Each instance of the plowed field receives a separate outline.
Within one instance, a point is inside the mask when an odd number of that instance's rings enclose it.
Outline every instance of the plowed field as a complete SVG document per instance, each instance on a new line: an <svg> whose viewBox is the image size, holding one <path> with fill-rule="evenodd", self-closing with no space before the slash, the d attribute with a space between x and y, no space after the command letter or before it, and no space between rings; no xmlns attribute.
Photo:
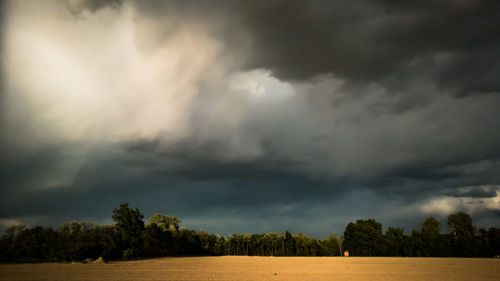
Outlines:
<svg viewBox="0 0 500 281"><path fill-rule="evenodd" d="M164 258L134 261L111 262L103 264L80 264L58 263L28 264L0 264L0 280L106 280L233 280L357 280L427 280L452 281L463 280L500 280L500 259L412 258L310 257L255 257L226 256L222 257L204 257Z"/></svg>

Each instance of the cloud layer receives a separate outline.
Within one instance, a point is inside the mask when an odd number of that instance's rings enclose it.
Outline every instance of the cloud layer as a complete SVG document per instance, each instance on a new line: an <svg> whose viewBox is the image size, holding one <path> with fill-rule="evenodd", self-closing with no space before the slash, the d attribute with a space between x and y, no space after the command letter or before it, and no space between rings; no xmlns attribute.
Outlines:
<svg viewBox="0 0 500 281"><path fill-rule="evenodd" d="M467 210L481 227L498 224L500 204L500 106L499 64L496 59L500 43L500 8L497 1L420 1L412 4L387 1L273 1L258 3L239 1L46 1L11 1L3 4L6 16L2 28L2 105L1 117L0 216L2 227L14 221L55 225L68 219L87 219L109 223L111 208L127 200L150 216L157 211L182 216L187 226L219 233L295 230L319 236L341 231L353 219L373 217L389 225L417 228L424 217L432 214L443 219L451 212Z"/></svg>

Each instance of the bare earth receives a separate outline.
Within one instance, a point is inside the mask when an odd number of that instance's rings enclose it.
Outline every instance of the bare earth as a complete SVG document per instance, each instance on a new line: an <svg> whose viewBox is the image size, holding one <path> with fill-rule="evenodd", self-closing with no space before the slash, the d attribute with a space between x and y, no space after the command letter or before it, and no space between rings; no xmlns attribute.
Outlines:
<svg viewBox="0 0 500 281"><path fill-rule="evenodd" d="M217 257L163 258L137 261L112 262L104 264L80 264L58 263L30 264L0 264L0 280L132 280L357 280L455 280L500 280L500 259L446 258L395 258L327 257L259 257L225 256Z"/></svg>

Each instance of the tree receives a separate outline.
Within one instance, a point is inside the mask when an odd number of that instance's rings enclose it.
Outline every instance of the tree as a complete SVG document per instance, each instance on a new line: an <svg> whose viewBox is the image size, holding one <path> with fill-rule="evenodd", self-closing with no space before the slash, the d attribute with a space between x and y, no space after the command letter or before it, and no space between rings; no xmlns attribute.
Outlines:
<svg viewBox="0 0 500 281"><path fill-rule="evenodd" d="M467 214L463 212L457 212L459 213L451 214L448 218L448 225L450 229L451 234L454 238L454 248L455 252L454 255L459 256L474 256L475 249L474 244L474 228L472 224L472 218Z"/></svg>
<svg viewBox="0 0 500 281"><path fill-rule="evenodd" d="M360 256L377 256L382 254L383 237L382 230L382 225L378 222L372 219L366 220L357 220L356 223L349 223L346 228L344 232L344 249L349 251L351 255Z"/></svg>
<svg viewBox="0 0 500 281"><path fill-rule="evenodd" d="M129 208L128 203L122 203L119 208L113 209L113 214L112 219L116 222L116 226L121 233L122 242L125 244L125 249L123 252L123 257L126 258L140 255L142 251L143 246L142 239L143 232L145 228L143 220L144 216L136 207L135 209Z"/></svg>
<svg viewBox="0 0 500 281"><path fill-rule="evenodd" d="M490 227L487 233L487 237L490 244L492 248L493 254L497 256L500 255L500 228Z"/></svg>
<svg viewBox="0 0 500 281"><path fill-rule="evenodd" d="M83 247L81 240L81 226L76 220L71 222L67 222L63 224L59 227L60 236L60 242L63 246L62 249L61 254L64 260L68 261L81 260L88 257L83 257L81 253L82 252L81 248Z"/></svg>
<svg viewBox="0 0 500 281"><path fill-rule="evenodd" d="M443 248L442 250L443 245L442 240L440 236L441 223L435 218L431 216L426 219L422 224L421 236L422 244L422 255L430 257L431 256L439 256L443 254Z"/></svg>
<svg viewBox="0 0 500 281"><path fill-rule="evenodd" d="M284 239L285 239L284 243L285 251L285 255L291 256L289 255L295 255L295 244L294 239L290 231L286 230Z"/></svg>
<svg viewBox="0 0 500 281"><path fill-rule="evenodd" d="M403 231L405 231L401 228L399 228L389 227L385 234L386 244L387 248L385 254L391 256L399 256L403 255L403 244L404 236Z"/></svg>
<svg viewBox="0 0 500 281"><path fill-rule="evenodd" d="M457 212L459 213L451 214L448 218L448 225L453 235L464 238L465 237L472 237L474 234L474 228L472 224L472 220L471 216L463 212Z"/></svg>
<svg viewBox="0 0 500 281"><path fill-rule="evenodd" d="M470 216L462 212L450 215L448 221L451 234L440 234L440 223L433 217L427 218L422 224L422 230L413 230L410 236L404 235L402 228L389 227L386 233L382 236L382 225L373 219L356 221L347 225L344 238L333 235L320 241L299 232L292 235L288 230L279 234L272 232L261 234L233 234L228 236L227 240L222 237L202 231L195 231L179 227L180 220L176 217L157 214L151 218L145 227L142 216L138 209L131 209L126 203L113 210L113 218L116 224L100 226L91 222L80 222L74 221L63 224L56 230L42 227L13 226L8 229L5 235L0 235L0 262L48 262L78 260L101 257L109 260L138 256L215 255L245 255L278 256L289 255L310 256L339 255L343 249L349 250L352 255L365 256L391 255L416 256L438 256L489 257L500 254L500 229L492 227L488 230L480 229L476 232Z"/></svg>
<svg viewBox="0 0 500 281"><path fill-rule="evenodd" d="M166 230L175 231L179 231L180 223L182 222L177 216L173 216L163 215L157 212L154 216L150 217L148 221L148 225L152 224L156 224L162 231L168 231Z"/></svg>
<svg viewBox="0 0 500 281"><path fill-rule="evenodd" d="M434 238L440 235L441 227L441 223L435 218L431 216L430 215L422 224L422 228L421 233L424 235L429 237Z"/></svg>
<svg viewBox="0 0 500 281"><path fill-rule="evenodd" d="M329 238L325 238L321 240L321 245L322 249L321 251L321 255L328 256L337 256L342 255L340 247L341 245L340 240L334 232Z"/></svg>

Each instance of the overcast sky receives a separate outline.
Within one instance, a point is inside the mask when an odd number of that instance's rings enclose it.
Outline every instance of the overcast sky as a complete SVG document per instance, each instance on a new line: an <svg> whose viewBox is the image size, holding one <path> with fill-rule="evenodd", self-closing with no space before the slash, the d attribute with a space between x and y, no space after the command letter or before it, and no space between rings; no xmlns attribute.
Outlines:
<svg viewBox="0 0 500 281"><path fill-rule="evenodd" d="M409 1L369 0L307 1L175 1L25 0L3 2L1 10L0 167L0 231L15 223L56 227L67 220L86 220L111 224L112 208L126 201L149 217L157 212L180 216L183 226L221 234L300 231L319 238L344 231L346 224L357 219L374 218L386 226L404 227L407 234L430 215L440 218L446 233L446 216L460 210L471 214L476 227L500 227L500 0L431 0Z"/></svg>

